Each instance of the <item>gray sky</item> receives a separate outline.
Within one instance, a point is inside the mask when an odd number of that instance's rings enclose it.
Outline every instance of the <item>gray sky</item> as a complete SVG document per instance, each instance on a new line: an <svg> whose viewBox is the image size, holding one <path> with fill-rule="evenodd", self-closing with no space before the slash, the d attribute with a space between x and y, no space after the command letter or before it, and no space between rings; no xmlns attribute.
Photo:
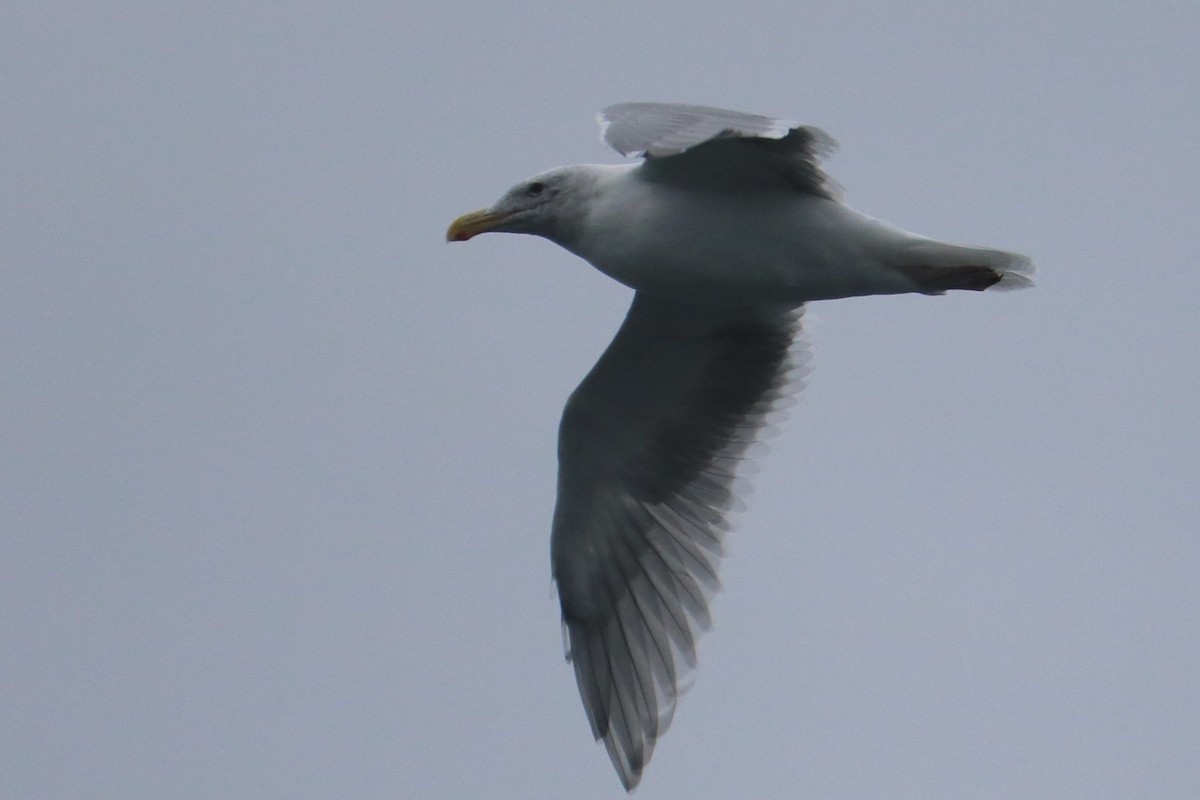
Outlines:
<svg viewBox="0 0 1200 800"><path fill-rule="evenodd" d="M1039 264L1039 287L1026 293L856 299L814 305L808 316L815 368L738 521L697 675L636 794L646 798L1194 798L1200 790L1200 480L1198 279L1200 12L1195 3L781 3L712 5L424 3L391 4L10 3L0 15L0 534L0 796L7 798L613 798L622 792L603 750L592 742L562 648L547 552L560 406L617 328L630 293L544 240L497 235L447 247L445 225L534 171L563 163L618 160L598 143L593 112L622 100L689 101L793 118L826 128L843 146L827 166L856 208L928 236L1028 252Z"/></svg>

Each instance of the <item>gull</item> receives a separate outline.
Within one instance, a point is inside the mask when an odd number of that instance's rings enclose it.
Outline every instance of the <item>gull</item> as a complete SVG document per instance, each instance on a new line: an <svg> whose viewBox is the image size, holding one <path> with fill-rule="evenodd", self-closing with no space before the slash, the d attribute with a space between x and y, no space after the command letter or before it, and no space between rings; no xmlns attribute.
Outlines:
<svg viewBox="0 0 1200 800"><path fill-rule="evenodd" d="M738 507L736 469L797 385L800 365L795 346L805 302L868 295L1018 288L1031 285L1032 262L1017 253L951 244L909 233L849 208L818 162L835 144L822 130L792 122L709 107L654 103L624 103L599 113L603 141L618 153L641 160L619 165L578 165L555 168L522 180L488 209L462 215L448 227L447 241L465 241L484 232L527 233L547 238L636 292L617 335L566 403L559 430L557 497L551 531L552 573L558 589L566 647L593 736L602 741L626 791L636 787L658 739L670 725L678 697L696 662L696 639L710 624L709 601L718 587L717 569L730 511Z"/></svg>

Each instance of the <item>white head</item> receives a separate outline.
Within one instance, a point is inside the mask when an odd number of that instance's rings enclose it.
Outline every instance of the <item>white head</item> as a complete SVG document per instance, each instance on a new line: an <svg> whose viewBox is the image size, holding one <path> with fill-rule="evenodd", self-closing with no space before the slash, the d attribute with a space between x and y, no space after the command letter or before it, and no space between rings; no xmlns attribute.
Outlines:
<svg viewBox="0 0 1200 800"><path fill-rule="evenodd" d="M586 213L586 201L594 194L597 180L593 170L587 166L570 166L553 169L528 178L515 186L490 208L462 215L452 222L447 232L447 241L465 241L480 233L491 232L525 233L542 236L562 245L570 241Z"/></svg>

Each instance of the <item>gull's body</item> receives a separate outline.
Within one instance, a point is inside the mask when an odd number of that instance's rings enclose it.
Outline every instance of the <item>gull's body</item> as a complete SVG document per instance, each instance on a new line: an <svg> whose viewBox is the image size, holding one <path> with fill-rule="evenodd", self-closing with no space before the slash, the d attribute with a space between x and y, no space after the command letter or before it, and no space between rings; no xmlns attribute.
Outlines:
<svg viewBox="0 0 1200 800"><path fill-rule="evenodd" d="M797 305L809 301L854 296L922 291L920 284L894 267L899 263L927 263L932 258L947 258L961 264L966 252L945 252L949 245L919 237L860 213L835 200L782 187L753 192L702 191L648 180L641 165L582 165L572 177L595 183L598 199L588 210L586 228L557 242L630 288L678 298L688 297ZM959 248L978 256L978 248Z"/></svg>
<svg viewBox="0 0 1200 800"><path fill-rule="evenodd" d="M1029 259L1002 251L948 244L908 233L847 207L819 167L817 157L833 143L817 129L716 108L624 103L601 114L606 142L623 154L646 156L640 163L616 166L582 165L553 169L519 183L490 209L462 216L451 225L447 238L462 241L486 230L529 233L549 238L637 292L630 310L610 347L569 399L560 428L558 497L552 525L552 563L577 682L594 735L603 741L626 789L635 787L657 739L670 723L682 676L695 664L695 635L708 625L708 600L717 586L716 569L738 464L773 410L795 385L791 348L804 302L851 296L1028 286Z"/></svg>

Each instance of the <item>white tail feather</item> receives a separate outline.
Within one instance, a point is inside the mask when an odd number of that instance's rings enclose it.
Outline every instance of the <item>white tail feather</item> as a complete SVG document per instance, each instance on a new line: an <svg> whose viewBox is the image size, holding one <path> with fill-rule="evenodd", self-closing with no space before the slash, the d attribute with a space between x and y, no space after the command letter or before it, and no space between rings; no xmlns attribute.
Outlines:
<svg viewBox="0 0 1200 800"><path fill-rule="evenodd" d="M904 250L904 263L896 266L926 290L937 294L949 289L974 289L1011 290L1032 286L1033 263L1027 256L994 249L949 244L930 239L914 238ZM988 270L1000 277L999 281L981 286L977 282L981 273L986 276ZM955 285L956 276L962 276L965 285Z"/></svg>

